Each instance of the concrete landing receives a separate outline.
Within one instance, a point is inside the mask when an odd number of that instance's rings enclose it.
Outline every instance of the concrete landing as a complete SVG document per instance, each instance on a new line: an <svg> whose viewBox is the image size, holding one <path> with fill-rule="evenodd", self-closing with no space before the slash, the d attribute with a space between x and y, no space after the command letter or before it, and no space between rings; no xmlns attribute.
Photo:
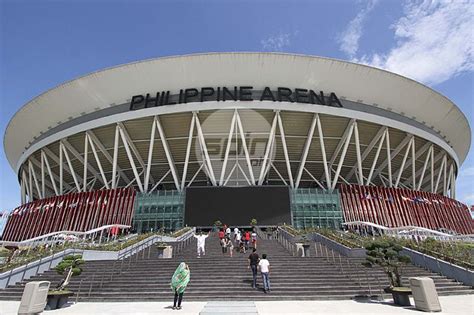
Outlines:
<svg viewBox="0 0 474 315"><path fill-rule="evenodd" d="M359 301L349 300L327 301L267 301L255 302L251 301L233 302L229 301L209 302L187 302L184 298L181 310L171 310L172 302L116 302L98 303L84 302L72 305L60 310L42 312L46 315L82 315L86 314L95 315L127 315L132 314L141 315L164 314L199 315L222 314L220 315L240 314L244 311L252 309L250 314L269 315L306 315L310 314L333 315L380 315L427 314L417 310L413 307L398 307L391 304L391 299L382 302L374 301ZM474 295L459 295L457 296L440 296L442 312L432 314L448 315L474 315ZM0 315L16 315L20 301L0 301ZM239 313L231 313L237 309Z"/></svg>

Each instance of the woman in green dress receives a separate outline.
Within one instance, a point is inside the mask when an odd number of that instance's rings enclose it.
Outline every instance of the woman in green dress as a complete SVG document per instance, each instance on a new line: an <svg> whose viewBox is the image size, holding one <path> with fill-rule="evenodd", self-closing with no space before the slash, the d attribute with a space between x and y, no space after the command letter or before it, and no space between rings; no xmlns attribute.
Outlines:
<svg viewBox="0 0 474 315"><path fill-rule="evenodd" d="M190 272L189 268L187 264L182 261L174 273L171 282L171 288L174 293L174 302L173 309L181 309L181 304L183 295L187 285L190 280Z"/></svg>

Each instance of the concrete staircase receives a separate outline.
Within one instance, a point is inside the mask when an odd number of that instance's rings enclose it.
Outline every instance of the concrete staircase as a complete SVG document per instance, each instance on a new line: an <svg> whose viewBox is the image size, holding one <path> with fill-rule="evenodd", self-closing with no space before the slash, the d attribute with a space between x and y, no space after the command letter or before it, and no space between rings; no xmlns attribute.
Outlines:
<svg viewBox="0 0 474 315"><path fill-rule="evenodd" d="M78 294L78 301L156 301L173 299L170 284L171 276L181 261L188 263L191 271L191 280L185 293L185 301L234 300L314 300L349 299L361 296L380 295L382 288L388 285L385 275L381 269L366 269L360 265L361 260L322 256L316 257L313 244L310 257L302 258L293 256L275 240L258 240L258 254L266 253L271 264L271 293L265 294L261 288L263 282L258 278L259 289L255 290L251 288L252 274L248 268L247 258L249 254L234 253L234 257L223 255L216 235L211 235L206 242L206 255L201 258L196 258L196 244L195 240L180 253L171 259L157 259L157 249L153 246L124 261L98 261L85 263L83 274L72 279L69 289ZM440 295L453 294L473 294L472 288L462 285L444 277L413 266L408 266L405 271L405 281L412 276L428 276L433 278ZM20 300L25 282L0 290L0 300ZM52 270L28 280L50 280L54 287L62 278Z"/></svg>

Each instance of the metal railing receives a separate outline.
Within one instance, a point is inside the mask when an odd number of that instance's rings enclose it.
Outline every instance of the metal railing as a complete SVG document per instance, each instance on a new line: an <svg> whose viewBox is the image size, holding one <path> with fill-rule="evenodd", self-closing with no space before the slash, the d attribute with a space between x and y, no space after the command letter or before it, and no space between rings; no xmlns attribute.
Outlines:
<svg viewBox="0 0 474 315"><path fill-rule="evenodd" d="M358 265L349 259L349 257L341 255L342 254L318 242L314 242L315 257L319 257L325 260L329 264L333 266L345 276L349 278L352 282L357 283L361 290L365 287L363 282L365 281L366 289L368 293L368 296L373 296L374 289L371 285L370 277L376 280L380 291L378 296L382 297L383 293L378 276L374 274L369 277L368 270L361 265ZM278 242L290 252L293 256L297 255L295 240L295 236L279 226L274 233L274 236Z"/></svg>
<svg viewBox="0 0 474 315"><path fill-rule="evenodd" d="M450 234L426 228L417 226L409 226L395 227L391 228L370 222L362 221L352 221L343 223L343 225L352 228L357 227L359 231L364 231L369 232L374 236L377 232L381 235L385 235L402 238L408 238L423 239L428 237L433 238L437 240L444 241L461 240L469 242L474 242L474 235L470 235Z"/></svg>
<svg viewBox="0 0 474 315"><path fill-rule="evenodd" d="M55 253L46 257L42 257L38 260L33 261L24 265L11 269L0 274L0 289L3 289L18 282L22 281L54 267L66 256L75 254L82 253L82 250L74 249L65 249L65 250Z"/></svg>
<svg viewBox="0 0 474 315"><path fill-rule="evenodd" d="M56 242L63 240L58 237L62 235L68 236L72 235L74 236L81 237L85 240L90 236L94 239L100 231L99 245L102 240L104 231L114 228L122 229L128 229L132 226L126 225L115 224L113 225L106 225L86 231L59 231L53 232L22 241L0 241L0 246L14 246L18 247L25 246L29 246L33 248L40 245L50 244L54 246Z"/></svg>
<svg viewBox="0 0 474 315"><path fill-rule="evenodd" d="M115 277L119 276L123 273L129 271L133 262L136 264L140 261L151 259L151 252L154 244L163 241L163 235L153 235L146 239L125 249L119 254L117 259L113 261L110 269L110 273L101 272L98 276L98 271L94 270L93 274L80 280L78 291L77 291L75 300L78 301L81 295L84 282L89 281L89 285L87 289L87 297L90 297L95 287L96 288L103 288L104 284L112 282ZM189 245L192 241L193 236L195 232L195 227L179 237L178 236L174 242L169 242L173 249L173 255L177 255L183 251L185 247Z"/></svg>
<svg viewBox="0 0 474 315"><path fill-rule="evenodd" d="M276 227L278 228L274 231L273 236L292 256L296 256L297 252L296 251L296 246L294 243L294 236L284 229L280 227Z"/></svg>

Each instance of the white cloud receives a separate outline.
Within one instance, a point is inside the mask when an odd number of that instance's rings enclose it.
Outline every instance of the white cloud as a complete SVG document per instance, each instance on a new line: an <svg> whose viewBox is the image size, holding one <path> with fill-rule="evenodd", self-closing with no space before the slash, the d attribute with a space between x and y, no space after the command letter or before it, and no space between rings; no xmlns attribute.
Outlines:
<svg viewBox="0 0 474 315"><path fill-rule="evenodd" d="M462 168L461 169L459 173L459 176L467 177L468 176L474 176L474 166L468 166L470 167Z"/></svg>
<svg viewBox="0 0 474 315"><path fill-rule="evenodd" d="M474 192L473 194L469 194L465 195L460 198L460 201L468 205L473 205L474 203Z"/></svg>
<svg viewBox="0 0 474 315"><path fill-rule="evenodd" d="M370 0L365 8L361 10L353 20L349 24L345 31L339 36L338 41L340 45L340 49L347 54L352 58L354 57L358 50L359 46L359 41L362 35L362 30L364 23L367 18L369 14L375 6L378 0Z"/></svg>
<svg viewBox="0 0 474 315"><path fill-rule="evenodd" d="M388 53L367 55L360 58L354 58L355 62L360 62L386 69L428 84L436 84L446 81L464 71L474 71L474 35L473 31L474 19L474 1L426 1L408 1L404 7L404 15L394 25L396 44Z"/></svg>
<svg viewBox="0 0 474 315"><path fill-rule="evenodd" d="M263 50L270 51L281 51L285 47L290 46L292 36L297 35L297 30L296 32L290 33L285 33L281 32L276 35L273 35L265 39L262 39L260 42L262 46Z"/></svg>

